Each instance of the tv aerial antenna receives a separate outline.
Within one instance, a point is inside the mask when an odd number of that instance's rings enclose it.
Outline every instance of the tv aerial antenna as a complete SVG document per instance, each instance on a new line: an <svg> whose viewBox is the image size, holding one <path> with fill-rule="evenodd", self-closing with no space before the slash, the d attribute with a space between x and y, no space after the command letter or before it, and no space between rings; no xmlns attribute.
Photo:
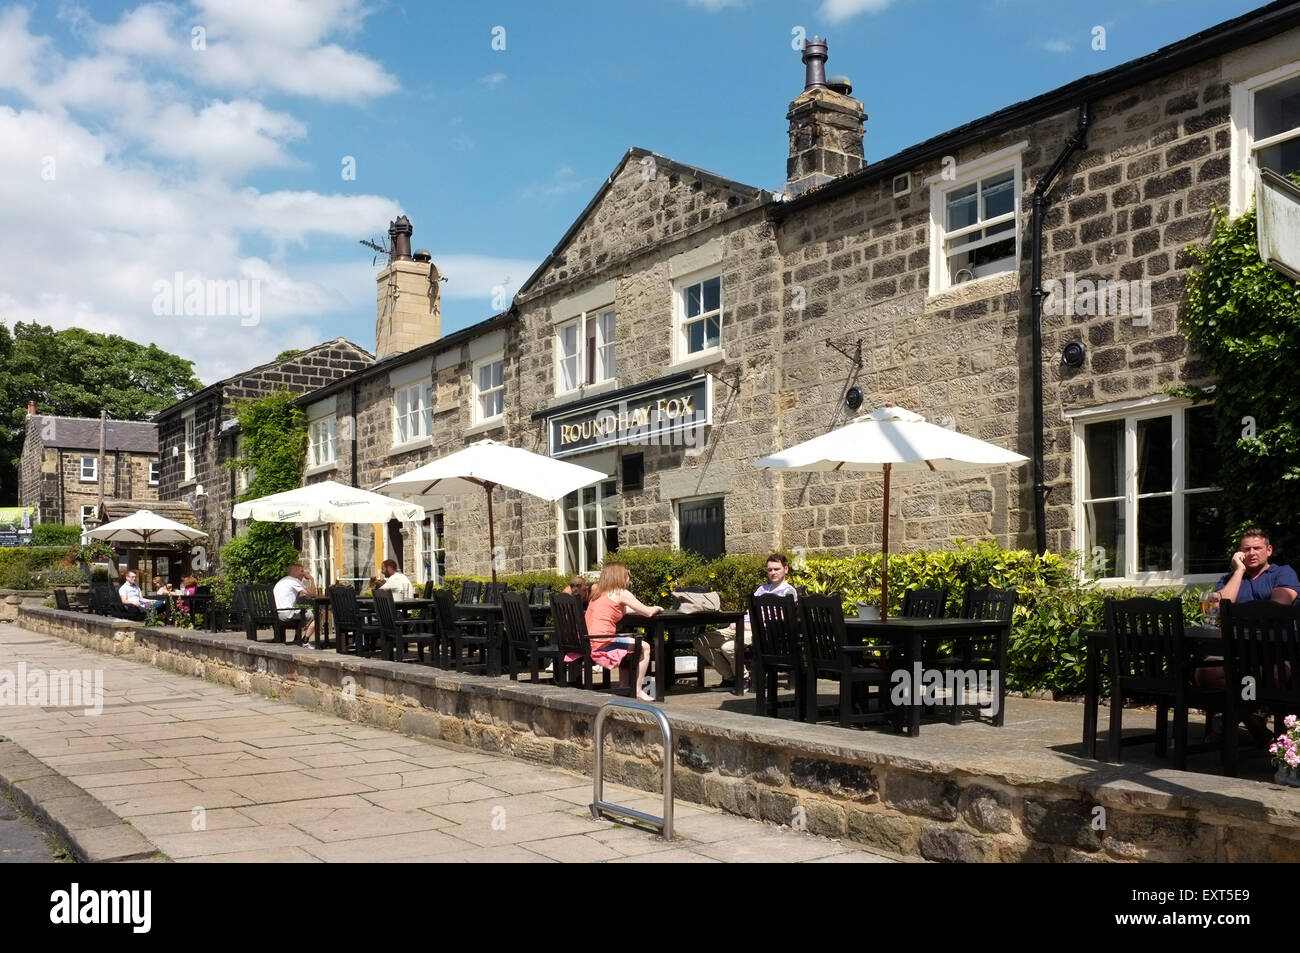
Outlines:
<svg viewBox="0 0 1300 953"><path fill-rule="evenodd" d="M381 254L390 265L392 261L392 255L391 248L381 244L371 239L361 239L359 243L373 250L377 253L372 259L372 266L378 263Z"/></svg>

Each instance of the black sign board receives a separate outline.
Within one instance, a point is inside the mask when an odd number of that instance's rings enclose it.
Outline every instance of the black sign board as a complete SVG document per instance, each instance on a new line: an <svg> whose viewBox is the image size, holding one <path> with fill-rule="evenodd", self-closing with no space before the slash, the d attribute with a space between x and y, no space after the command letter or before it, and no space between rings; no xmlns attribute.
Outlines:
<svg viewBox="0 0 1300 953"><path fill-rule="evenodd" d="M0 547L12 547L21 545L26 541L18 533L12 532L0 532Z"/></svg>
<svg viewBox="0 0 1300 953"><path fill-rule="evenodd" d="M547 418L549 453L554 458L611 446L703 446L707 427L712 423L712 377L705 374L677 384L623 395L610 403L592 405L567 413Z"/></svg>

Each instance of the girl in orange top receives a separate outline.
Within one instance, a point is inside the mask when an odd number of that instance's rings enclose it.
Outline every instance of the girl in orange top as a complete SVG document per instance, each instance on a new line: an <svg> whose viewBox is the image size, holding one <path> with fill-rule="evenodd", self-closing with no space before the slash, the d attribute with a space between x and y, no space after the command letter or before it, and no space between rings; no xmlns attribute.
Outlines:
<svg viewBox="0 0 1300 953"><path fill-rule="evenodd" d="M629 590L631 582L630 572L624 564L608 561L603 567L599 579L591 591L591 596L585 618L593 659L608 669L619 667L636 643L634 638L616 636L616 626L628 610L638 614L650 616L663 611L662 607L648 607L639 601ZM636 696L641 701L654 701L653 696L641 691L641 685L647 674L650 662L650 645L643 639L637 667L635 686Z"/></svg>

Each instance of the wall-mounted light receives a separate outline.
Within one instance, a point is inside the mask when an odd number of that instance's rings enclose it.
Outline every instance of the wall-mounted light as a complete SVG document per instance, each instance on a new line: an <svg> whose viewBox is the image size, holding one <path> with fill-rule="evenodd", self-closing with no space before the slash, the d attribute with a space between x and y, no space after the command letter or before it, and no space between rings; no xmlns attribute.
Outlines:
<svg viewBox="0 0 1300 953"><path fill-rule="evenodd" d="M845 405L851 410L855 411L862 405L863 399L863 395L861 391L858 387L854 386L848 389L844 398Z"/></svg>
<svg viewBox="0 0 1300 953"><path fill-rule="evenodd" d="M1083 365L1085 358L1085 348L1082 342L1078 341L1068 342L1062 352L1061 360L1063 364L1072 368L1077 368Z"/></svg>

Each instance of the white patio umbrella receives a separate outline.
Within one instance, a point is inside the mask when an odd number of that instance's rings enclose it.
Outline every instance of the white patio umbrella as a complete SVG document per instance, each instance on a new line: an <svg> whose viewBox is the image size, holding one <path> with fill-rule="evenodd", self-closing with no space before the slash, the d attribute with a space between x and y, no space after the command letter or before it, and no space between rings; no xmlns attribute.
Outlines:
<svg viewBox="0 0 1300 953"><path fill-rule="evenodd" d="M495 553L495 539L492 494L498 484L554 503L575 490L607 478L605 473L499 443L490 439L485 439L381 484L379 488L416 501L432 503L441 498L485 491L487 496L490 553ZM492 580L496 582L495 558L491 558Z"/></svg>
<svg viewBox="0 0 1300 953"><path fill-rule="evenodd" d="M236 504L233 509L233 518L284 523L386 523L393 519L403 522L418 522L425 518L424 508L418 504L328 480Z"/></svg>
<svg viewBox="0 0 1300 953"><path fill-rule="evenodd" d="M109 542L140 541L143 545L143 562L148 563L148 550L151 542L157 543L194 542L208 537L205 532L158 515L149 510L142 509L125 517L99 526L86 532L89 537Z"/></svg>
<svg viewBox="0 0 1300 953"><path fill-rule="evenodd" d="M792 471L825 471L883 469L882 584L880 618L887 618L888 598L887 562L890 479L893 468L957 469L1003 465L1018 465L1028 462L1028 458L997 446L926 422L924 417L906 409L889 404L868 414L860 416L847 425L751 463L754 467Z"/></svg>

